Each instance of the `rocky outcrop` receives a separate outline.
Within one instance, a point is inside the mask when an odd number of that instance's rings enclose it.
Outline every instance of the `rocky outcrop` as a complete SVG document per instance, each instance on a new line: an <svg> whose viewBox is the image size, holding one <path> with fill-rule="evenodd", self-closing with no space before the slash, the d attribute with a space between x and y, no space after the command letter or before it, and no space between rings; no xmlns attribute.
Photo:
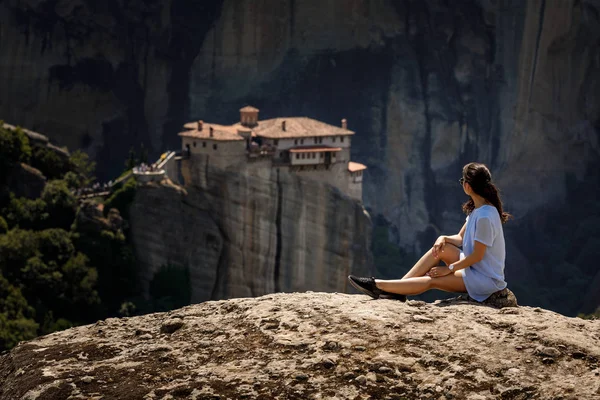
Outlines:
<svg viewBox="0 0 600 400"><path fill-rule="evenodd" d="M46 184L46 177L38 170L25 163L20 163L13 166L7 180L7 185L15 195L17 197L25 197L31 199L39 198Z"/></svg>
<svg viewBox="0 0 600 400"><path fill-rule="evenodd" d="M270 168L270 162L256 161L241 170L233 169L225 170L211 166L208 158L194 156L183 162L185 189L168 183L139 185L130 211L131 235L142 270L141 275L146 287L158 269L170 264L189 268L192 288L192 302L233 297L257 296L277 291L346 291L349 273L367 274L373 269L370 248L371 220L361 204L328 185L303 179L283 168Z"/></svg>
<svg viewBox="0 0 600 400"><path fill-rule="evenodd" d="M206 302L165 313L118 319L114 318L52 334L23 343L0 357L0 399L36 398L41 399L93 398L146 399L179 398L211 399L240 398L257 399L362 398L501 399L552 398L593 399L600 395L600 322L570 318L538 308L525 307L496 309L479 304L456 301L429 304L417 301L372 300L364 295L331 294L307 292L275 294L261 297Z"/></svg>
<svg viewBox="0 0 600 400"><path fill-rule="evenodd" d="M599 24L600 7L596 0L516 1L469 0L457 2L437 0L380 1L352 0L264 1L140 1L98 3L93 1L7 0L0 3L0 33L4 44L0 49L0 114L12 121L42 129L61 145L85 148L99 160L100 176L109 179L118 174L130 147L143 144L155 152L181 147L177 134L182 122L200 118L228 124L237 120L237 109L249 102L261 108L261 116L305 115L335 124L345 116L355 135L352 158L368 166L364 181L364 203L389 221L394 243L421 254L439 233L457 232L464 220L458 205L466 198L456 183L463 163L476 160L489 164L506 200L507 209L517 217L509 234L507 274L527 286L534 271L521 271L518 266L557 262L555 258L540 260L540 253L530 254L531 237L555 244L561 235L548 238L539 220L540 210L548 205L560 208L565 216L582 205L582 197L572 197L574 187L585 187L588 199L598 196L600 103ZM594 258L586 258L579 267L596 262Z"/></svg>
<svg viewBox="0 0 600 400"><path fill-rule="evenodd" d="M124 222L117 209L110 209L105 218L103 212L103 206L93 201L88 200L84 200L80 202L78 211L76 215L76 219L75 223L79 232L92 232L96 233L106 230L115 233L122 230Z"/></svg>
<svg viewBox="0 0 600 400"><path fill-rule="evenodd" d="M214 298L222 298L226 295L215 290L221 257L225 241L219 227L215 222L210 212L210 207L197 190L188 191L166 182L162 184L151 183L137 186L135 198L130 208L130 236L135 249L141 283L146 296L153 277L161 268L169 266L187 267L190 273L191 301L195 303Z"/></svg>

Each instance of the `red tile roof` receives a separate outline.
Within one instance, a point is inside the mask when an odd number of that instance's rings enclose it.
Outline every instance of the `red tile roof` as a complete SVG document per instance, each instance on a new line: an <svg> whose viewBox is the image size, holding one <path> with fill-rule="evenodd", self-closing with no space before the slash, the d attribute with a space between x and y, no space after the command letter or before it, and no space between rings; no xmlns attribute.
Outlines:
<svg viewBox="0 0 600 400"><path fill-rule="evenodd" d="M311 137L326 136L345 136L354 135L353 131L341 127L328 124L320 121L305 117L282 117L267 120L259 121L257 126L253 128L254 132L259 136L278 139L283 138ZM286 129L282 130L282 123L284 120L286 124Z"/></svg>
<svg viewBox="0 0 600 400"><path fill-rule="evenodd" d="M202 131L198 131L197 122L191 122L184 125L187 130L179 133L179 136L217 141L241 141L246 140L238 134L238 125L226 126L215 124L203 123ZM210 128L213 127L213 137L210 136Z"/></svg>
<svg viewBox="0 0 600 400"><path fill-rule="evenodd" d="M213 124L204 122L201 134L205 131L208 132L209 126L213 126L216 131L231 132L237 134L237 130L252 130L252 136L258 136L273 139L292 138L318 137L329 136L348 136L356 134L353 131L305 117L287 117L285 118L276 118L257 122L257 125L251 128L245 126L238 122L232 125L226 125ZM197 131L197 121L185 123L184 128L193 131ZM182 132L179 136L190 136L190 132ZM286 127L285 132L282 128L282 121L286 121Z"/></svg>
<svg viewBox="0 0 600 400"><path fill-rule="evenodd" d="M358 163L350 161L348 164L348 171L350 172L354 172L361 171L367 169L367 168L365 165Z"/></svg>

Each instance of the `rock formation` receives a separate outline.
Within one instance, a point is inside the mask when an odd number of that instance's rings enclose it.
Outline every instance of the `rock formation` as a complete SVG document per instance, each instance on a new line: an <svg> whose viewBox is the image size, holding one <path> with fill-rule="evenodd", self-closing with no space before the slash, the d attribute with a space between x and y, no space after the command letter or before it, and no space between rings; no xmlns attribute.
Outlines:
<svg viewBox="0 0 600 400"><path fill-rule="evenodd" d="M166 182L139 186L130 209L131 236L140 265L142 281L145 289L159 268L169 265L189 267L192 292L192 302L233 297L257 296L276 291L303 291L309 289L323 291L346 291L348 273L367 274L373 269L370 248L371 220L362 205L329 185L302 179L284 169L271 169L266 161L254 161L242 172L212 168L208 159L200 156L183 161L186 178L186 189Z"/></svg>
<svg viewBox="0 0 600 400"><path fill-rule="evenodd" d="M585 187L587 196L595 198L599 187L600 66L599 59L600 7L596 0L515 1L469 0L448 2L440 0L376 1L361 0L251 1L223 0L197 2L190 0L103 2L84 0L5 0L0 3L0 59L0 113L5 119L45 131L56 141L71 148L83 147L95 156L105 179L117 175L130 148L142 144L156 152L179 147L177 132L182 122L202 118L229 124L237 120L236 110L246 102L258 106L264 116L305 115L335 124L344 116L356 133L353 158L368 166L364 189L365 204L390 222L396 244L420 254L440 232L456 232L464 221L458 206L465 197L456 183L463 163L476 160L489 164L503 192L508 210L517 217L507 240L510 277L527 286L536 273L518 266L557 262L555 257L539 261L539 252L530 253L531 240L558 243L560 233L549 239L539 220L551 222L545 208L558 208L567 222L573 208L583 208L580 197L572 197L573 187ZM566 255L577 251L573 244L562 242ZM596 260L589 257L577 264L579 268Z"/></svg>
<svg viewBox="0 0 600 400"><path fill-rule="evenodd" d="M274 294L261 297L211 301L168 312L121 319L114 318L52 334L23 343L0 357L0 399L59 399L76 398L163 399L167 398L212 399L334 399L376 398L381 399L592 399L600 397L600 322L567 317L538 308L512 307L499 309L458 300L430 304L418 301L373 300L363 295L331 294L307 292Z"/></svg>

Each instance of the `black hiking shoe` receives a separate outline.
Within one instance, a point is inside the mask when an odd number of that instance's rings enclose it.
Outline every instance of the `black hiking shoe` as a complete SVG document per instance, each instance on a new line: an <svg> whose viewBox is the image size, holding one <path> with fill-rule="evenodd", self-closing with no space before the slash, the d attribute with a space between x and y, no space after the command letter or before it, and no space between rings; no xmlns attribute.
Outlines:
<svg viewBox="0 0 600 400"><path fill-rule="evenodd" d="M382 290L379 298L382 299L396 300L402 302L406 302L407 300L407 296L405 295L387 292Z"/></svg>
<svg viewBox="0 0 600 400"><path fill-rule="evenodd" d="M358 277L353 275L349 275L348 279L351 285L355 287L358 290L368 295L374 299L378 299L382 291L376 287L375 280L373 277Z"/></svg>

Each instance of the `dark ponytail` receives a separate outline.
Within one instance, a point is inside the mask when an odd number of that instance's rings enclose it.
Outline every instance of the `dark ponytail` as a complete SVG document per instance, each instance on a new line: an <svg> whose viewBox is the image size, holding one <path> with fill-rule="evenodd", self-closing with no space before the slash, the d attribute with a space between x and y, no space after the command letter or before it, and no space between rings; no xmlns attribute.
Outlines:
<svg viewBox="0 0 600 400"><path fill-rule="evenodd" d="M463 178L471 187L474 192L495 206L499 214L501 221L503 224L513 217L508 213L503 211L503 205L500 197L499 190L491 180L491 174L489 170L484 164L476 163L471 163L463 166ZM473 211L475 207L474 201L470 197L469 200L463 204L462 208L466 215L470 215Z"/></svg>

